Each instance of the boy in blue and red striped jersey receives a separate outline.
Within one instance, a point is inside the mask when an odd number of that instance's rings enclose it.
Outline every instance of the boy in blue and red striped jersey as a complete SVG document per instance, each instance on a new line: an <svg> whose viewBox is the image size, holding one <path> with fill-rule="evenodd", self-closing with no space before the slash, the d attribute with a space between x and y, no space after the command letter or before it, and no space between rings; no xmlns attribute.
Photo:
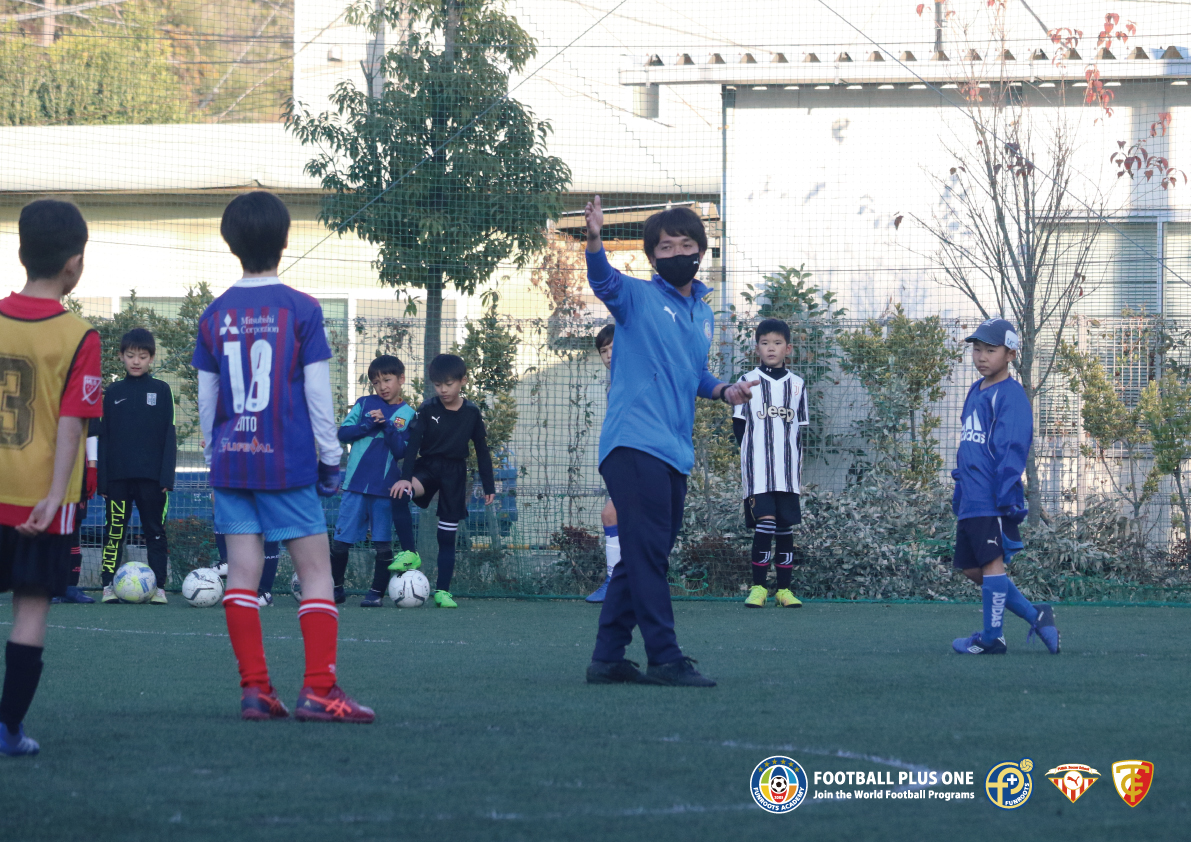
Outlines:
<svg viewBox="0 0 1191 842"><path fill-rule="evenodd" d="M228 575L224 603L231 642L238 661L242 688L241 717L259 721L289 716L270 682L264 653L257 592L264 563L263 541L284 541L304 588L299 614L306 655L305 676L295 715L297 719L370 723L374 712L350 699L336 683L337 612L333 597L327 526L319 496L332 496L338 491L340 455L332 406L329 363L332 353L326 338L321 308L316 300L281 283L277 275L281 255L288 242L289 213L279 198L262 190L234 198L222 215L221 234L243 266L245 276L211 303L200 318L193 364L199 373L199 412L213 492L216 533L224 534L228 550Z"/></svg>

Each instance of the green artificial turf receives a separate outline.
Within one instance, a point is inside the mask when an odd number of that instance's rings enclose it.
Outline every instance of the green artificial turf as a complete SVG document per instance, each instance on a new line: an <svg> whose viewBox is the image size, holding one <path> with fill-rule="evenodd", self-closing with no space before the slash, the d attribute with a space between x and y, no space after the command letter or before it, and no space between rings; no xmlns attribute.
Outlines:
<svg viewBox="0 0 1191 842"><path fill-rule="evenodd" d="M43 746L35 759L0 759L0 839L209 840L374 839L507 840L724 840L776 838L918 840L1180 838L1188 825L1191 775L1187 688L1189 608L1060 607L1063 655L1024 646L1025 623L1009 617L1007 658L952 655L949 641L980 626L978 606L810 604L800 610L747 610L733 603L676 603L679 642L720 685L710 690L584 684L598 610L578 602L462 600L460 610L361 610L352 602L341 612L339 674L344 688L378 712L375 726L239 722L237 676L220 609L194 610L174 596L169 606L59 606L52 611L45 674L26 728ZM773 754L790 755L808 770L889 772L913 768L975 772L975 801L807 801L787 815L766 815L749 799L749 776L756 763ZM274 683L291 706L301 682L302 648L293 600L282 598L262 615ZM1001 812L984 797L983 778L993 764L1025 757L1035 761L1033 797L1020 809ZM1146 801L1131 809L1114 792L1110 764L1123 758L1153 761L1156 779ZM1044 777L1045 770L1062 763L1087 763L1104 777L1072 805ZM0 622L11 623L11 606L4 599ZM645 660L637 642L629 657Z"/></svg>

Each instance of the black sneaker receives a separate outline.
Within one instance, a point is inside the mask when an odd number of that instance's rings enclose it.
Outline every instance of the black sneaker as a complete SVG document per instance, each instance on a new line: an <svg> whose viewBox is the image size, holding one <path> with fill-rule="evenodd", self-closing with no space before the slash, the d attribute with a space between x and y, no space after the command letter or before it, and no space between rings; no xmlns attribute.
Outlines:
<svg viewBox="0 0 1191 842"><path fill-rule="evenodd" d="M716 687L716 682L698 672L693 665L698 662L689 657L684 657L677 661L660 665L650 665L643 679L645 683L670 686L707 687Z"/></svg>
<svg viewBox="0 0 1191 842"><path fill-rule="evenodd" d="M370 589L360 604L360 607L383 607L383 593L374 589Z"/></svg>
<svg viewBox="0 0 1191 842"><path fill-rule="evenodd" d="M638 668L638 663L627 660L622 660L617 662L610 662L592 661L587 668L586 681L591 684L641 683L644 677Z"/></svg>
<svg viewBox="0 0 1191 842"><path fill-rule="evenodd" d="M342 604L346 602L346 597L345 588L342 586L334 586L334 600L335 604Z"/></svg>

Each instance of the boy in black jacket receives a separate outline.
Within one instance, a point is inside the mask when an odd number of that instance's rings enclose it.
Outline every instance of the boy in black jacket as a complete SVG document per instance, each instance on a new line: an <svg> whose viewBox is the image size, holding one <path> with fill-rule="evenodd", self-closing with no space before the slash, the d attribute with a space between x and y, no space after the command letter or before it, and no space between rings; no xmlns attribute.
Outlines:
<svg viewBox="0 0 1191 842"><path fill-rule="evenodd" d="M155 356L155 339L149 330L138 328L125 334L121 339L120 357L127 373L126 377L108 387L104 395L103 418L99 428L98 490L107 500L102 562L103 603L119 602L111 586L114 575L119 566L132 503L138 507L147 549L148 563L157 578L158 588L151 600L151 604L166 604L167 560L168 551L165 524L169 492L173 487L176 461L175 407L169 385L149 375Z"/></svg>
<svg viewBox="0 0 1191 842"><path fill-rule="evenodd" d="M435 604L443 608L458 607L449 591L455 560L455 538L459 522L466 518L470 483L467 471L468 441L474 444L486 505L493 502L495 495L494 474L481 412L475 404L462 398L461 391L467 381L466 363L456 355L440 354L429 363L428 374L435 387L436 396L420 406L411 425L401 479L392 486L391 496L398 499L409 493L420 508L426 509L437 492L439 498L437 536L439 548Z"/></svg>

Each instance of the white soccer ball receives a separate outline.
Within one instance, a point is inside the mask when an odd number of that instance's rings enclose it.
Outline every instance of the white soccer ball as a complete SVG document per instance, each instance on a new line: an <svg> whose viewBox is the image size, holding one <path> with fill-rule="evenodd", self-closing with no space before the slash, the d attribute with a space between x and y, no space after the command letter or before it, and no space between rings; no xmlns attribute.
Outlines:
<svg viewBox="0 0 1191 842"><path fill-rule="evenodd" d="M302 600L301 582L296 571L292 576L290 581L291 593L294 599L300 604Z"/></svg>
<svg viewBox="0 0 1191 842"><path fill-rule="evenodd" d="M426 576L419 571L414 570L391 578L388 588L388 595L393 601L394 607L407 608L421 607L428 599L431 591L430 584Z"/></svg>
<svg viewBox="0 0 1191 842"><path fill-rule="evenodd" d="M113 580L113 589L115 594L121 601L129 603L144 603L149 601L155 593L157 588L156 576L148 565L138 562L129 562L122 565L117 571Z"/></svg>
<svg viewBox="0 0 1191 842"><path fill-rule="evenodd" d="M224 592L223 580L213 568L197 568L189 573L183 582L181 592L184 599L192 606L198 608L212 607L219 604Z"/></svg>

